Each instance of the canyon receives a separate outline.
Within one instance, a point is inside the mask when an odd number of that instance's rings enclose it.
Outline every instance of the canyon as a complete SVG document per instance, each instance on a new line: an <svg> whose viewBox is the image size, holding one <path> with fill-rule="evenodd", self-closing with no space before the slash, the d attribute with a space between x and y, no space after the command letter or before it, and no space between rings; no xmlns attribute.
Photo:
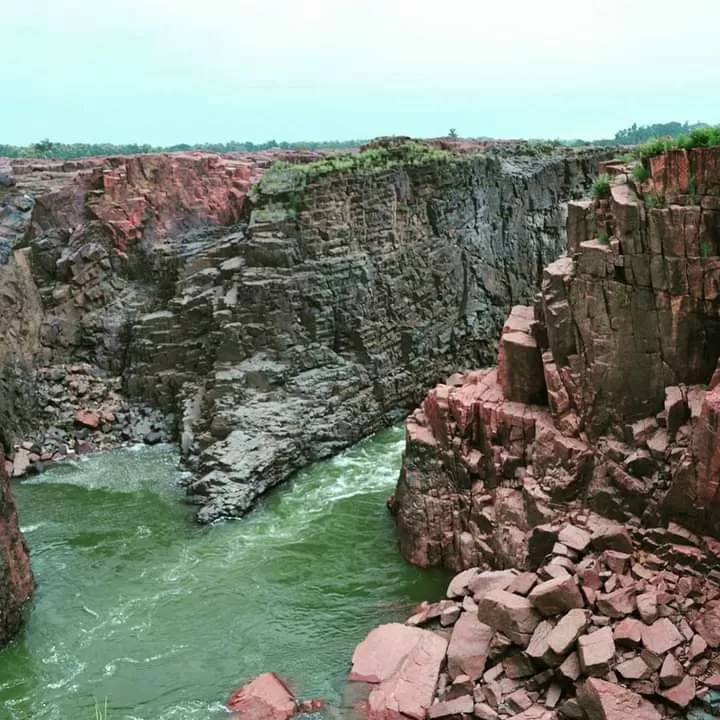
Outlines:
<svg viewBox="0 0 720 720"><path fill-rule="evenodd" d="M535 148L530 144L384 139L348 156L301 152L216 156L202 153L90 159L68 163L13 161L0 166L0 311L9 339L0 349L0 419L4 447L1 539L6 638L16 630L33 582L8 483L63 459L132 442L177 441L188 475L184 487L201 523L239 516L295 472L408 415L402 471L389 507L396 518L400 552L411 564L460 571L440 604L424 605L406 622L374 630L356 652L350 681L369 683L366 709L372 718L547 717L610 719L631 706L649 719L675 714L720 684L716 611L720 590L718 503L720 383L720 149L673 150L649 159L645 176L600 149ZM533 653L560 627L562 651ZM298 706L272 682L268 685L291 715ZM609 178L586 199L598 170Z"/></svg>
<svg viewBox="0 0 720 720"><path fill-rule="evenodd" d="M177 439L191 476L186 489L202 523L246 513L261 494L310 462L330 455L404 416L433 384L458 367L472 368L492 361L496 336L509 305L530 299L543 267L563 250L566 201L585 194L604 151L549 148L541 152L527 144L421 143L390 138L345 159L309 152L212 155L197 153L98 158L65 161L0 160L0 316L5 332L0 349L0 426L8 456L2 466L11 478L39 472L54 462L129 442ZM15 528L4 532L4 546L16 549ZM18 597L27 597L27 584L19 584Z"/></svg>

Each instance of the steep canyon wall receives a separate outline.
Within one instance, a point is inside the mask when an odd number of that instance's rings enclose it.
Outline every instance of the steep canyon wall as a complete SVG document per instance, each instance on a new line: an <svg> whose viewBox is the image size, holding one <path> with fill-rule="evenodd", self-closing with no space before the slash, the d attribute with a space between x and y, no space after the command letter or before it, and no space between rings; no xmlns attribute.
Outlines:
<svg viewBox="0 0 720 720"><path fill-rule="evenodd" d="M478 565L528 566L549 524L585 508L628 525L641 537L644 529L675 519L704 534L718 536L718 383L720 275L720 150L702 148L668 153L649 161L650 179L637 183L628 166L607 164L606 169L614 178L608 197L569 205L568 254L545 267L541 289L532 306L516 306L503 326L497 368L457 376L432 391L408 422L408 443L403 472L395 497L402 550L407 558L420 565L441 564L456 568Z"/></svg>
<svg viewBox="0 0 720 720"><path fill-rule="evenodd" d="M260 495L306 463L331 454L408 412L433 384L453 370L487 364L494 358L497 335L510 305L531 299L545 266L565 247L566 202L585 194L603 152L591 149L536 152L528 145L445 149L414 143L409 154L402 142L379 152L383 162L342 161L313 171L323 157L315 153L211 156L202 153L90 159L70 162L0 160L0 313L5 337L0 346L0 421L10 475L20 476L68 454L102 447L104 435L133 440L125 397L156 404L171 416L191 478L187 486L203 522L245 513ZM27 598L26 574L10 568L11 597ZM15 559L25 552L15 526L2 536ZM141 437L159 439L149 415L140 413ZM14 523L14 507L5 493L2 515Z"/></svg>

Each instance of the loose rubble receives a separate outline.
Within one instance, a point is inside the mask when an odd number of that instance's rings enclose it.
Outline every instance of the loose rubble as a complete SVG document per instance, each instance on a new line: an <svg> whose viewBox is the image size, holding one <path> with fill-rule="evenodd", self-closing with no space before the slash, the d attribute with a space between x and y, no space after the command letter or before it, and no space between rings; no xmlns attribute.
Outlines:
<svg viewBox="0 0 720 720"><path fill-rule="evenodd" d="M129 402L121 393L121 378L108 375L96 367L85 362L41 367L36 374L36 392L41 406L38 413L36 431L15 444L12 458L6 461L6 471L10 477L19 478L29 474L41 472L53 463L91 453L134 443L156 444L171 441L171 418L159 410L143 404Z"/></svg>
<svg viewBox="0 0 720 720"><path fill-rule="evenodd" d="M628 535L613 526L602 532L596 529L601 519L589 512L584 518L543 529L556 539L534 570L485 571L474 567L457 574L448 585L448 599L422 605L407 622L414 633L437 633L436 654L443 648L449 630L439 622L453 606L456 612L446 649L418 674L427 689L428 673L437 670L434 697L423 696L419 706L427 706L427 717L435 719L474 716L483 720L510 718L518 720L652 720L681 717L691 706L704 713L715 700L710 691L720 685L720 559L704 544L680 544L677 527L646 529L646 546L628 543ZM417 705L406 712L398 705L395 690L413 688L418 680L407 668L416 668L417 639L405 638L398 625L375 629L356 652L350 679L383 683L398 668L404 668L402 682L395 676L393 692L376 693L371 716L376 720L397 720L398 716L424 718ZM567 556L567 548L574 550L572 567L555 563Z"/></svg>

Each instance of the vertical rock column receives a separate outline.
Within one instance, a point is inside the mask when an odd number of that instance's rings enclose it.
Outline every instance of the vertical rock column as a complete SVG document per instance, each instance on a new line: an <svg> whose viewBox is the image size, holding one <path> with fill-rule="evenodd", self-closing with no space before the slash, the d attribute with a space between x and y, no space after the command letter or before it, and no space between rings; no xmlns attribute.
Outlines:
<svg viewBox="0 0 720 720"><path fill-rule="evenodd" d="M4 645L17 633L21 626L23 605L32 595L34 588L34 581L31 569L28 548L20 531L15 503L11 492L9 479L5 467L4 450L0 446L0 646Z"/></svg>

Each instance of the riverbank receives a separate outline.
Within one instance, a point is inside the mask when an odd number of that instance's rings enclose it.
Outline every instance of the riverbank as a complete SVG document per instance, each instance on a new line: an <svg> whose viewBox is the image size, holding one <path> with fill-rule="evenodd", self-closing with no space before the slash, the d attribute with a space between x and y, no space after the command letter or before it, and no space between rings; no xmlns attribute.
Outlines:
<svg viewBox="0 0 720 720"><path fill-rule="evenodd" d="M415 604L442 591L448 581L445 572L421 572L406 565L398 556L393 525L384 505L398 475L404 430L394 428L370 438L335 458L310 466L284 487L266 497L256 511L243 520L206 528L191 522L189 508L184 505L177 451L167 446L129 448L91 455L13 484L38 583L25 628L16 641L0 653L0 706L8 708L10 720L92 718L93 698L108 698L112 720L204 720L227 717L222 704L233 688L265 670L276 670L289 678L302 698L322 697L335 707L340 703L353 648L374 625L403 619Z"/></svg>

